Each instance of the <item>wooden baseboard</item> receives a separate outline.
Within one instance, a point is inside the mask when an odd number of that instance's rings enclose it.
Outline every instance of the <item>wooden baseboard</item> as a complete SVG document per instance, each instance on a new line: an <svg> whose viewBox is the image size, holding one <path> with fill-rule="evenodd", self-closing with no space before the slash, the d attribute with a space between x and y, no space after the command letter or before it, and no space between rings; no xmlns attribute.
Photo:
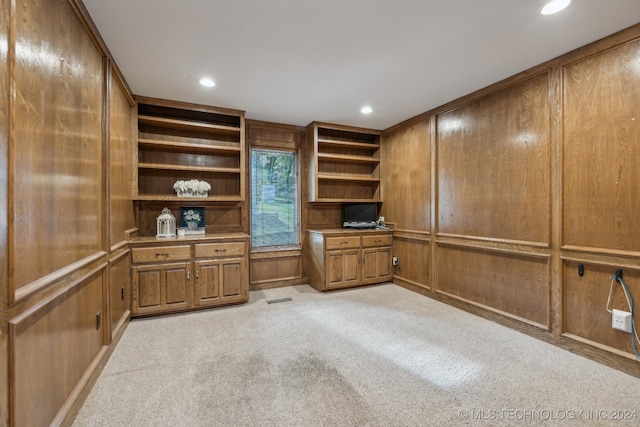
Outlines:
<svg viewBox="0 0 640 427"><path fill-rule="evenodd" d="M276 280L272 280L260 282L252 283L250 284L249 289L251 291L256 291L270 289L307 284L308 282L307 278L290 278L292 279Z"/></svg>
<svg viewBox="0 0 640 427"><path fill-rule="evenodd" d="M486 319L510 328L564 349L571 352L636 377L640 378L640 362L623 355L614 353L603 348L599 348L566 335L558 335L544 329L510 317L457 299L429 289L422 286L394 279L395 284L404 288Z"/></svg>

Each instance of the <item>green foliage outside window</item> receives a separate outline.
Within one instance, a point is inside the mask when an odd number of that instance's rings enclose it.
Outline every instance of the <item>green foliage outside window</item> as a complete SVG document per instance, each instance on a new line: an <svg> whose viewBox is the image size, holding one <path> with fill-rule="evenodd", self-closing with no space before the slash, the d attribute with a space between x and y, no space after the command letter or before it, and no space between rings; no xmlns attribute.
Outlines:
<svg viewBox="0 0 640 427"><path fill-rule="evenodd" d="M297 156L295 152L263 149L251 149L251 234L253 247L276 246L290 246L299 244L299 210L298 171Z"/></svg>

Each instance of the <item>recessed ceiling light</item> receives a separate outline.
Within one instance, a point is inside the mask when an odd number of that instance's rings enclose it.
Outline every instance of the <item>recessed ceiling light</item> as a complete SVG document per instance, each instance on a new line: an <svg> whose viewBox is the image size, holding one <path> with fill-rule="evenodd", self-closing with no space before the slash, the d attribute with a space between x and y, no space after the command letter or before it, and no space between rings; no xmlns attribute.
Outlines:
<svg viewBox="0 0 640 427"><path fill-rule="evenodd" d="M206 78L202 78L199 82L200 84L206 87L213 87L215 86L215 82L213 80Z"/></svg>
<svg viewBox="0 0 640 427"><path fill-rule="evenodd" d="M541 15L550 15L559 12L567 7L571 2L571 0L552 0L545 4L541 10Z"/></svg>
<svg viewBox="0 0 640 427"><path fill-rule="evenodd" d="M369 114L374 110L369 106L365 106L359 111L364 114Z"/></svg>

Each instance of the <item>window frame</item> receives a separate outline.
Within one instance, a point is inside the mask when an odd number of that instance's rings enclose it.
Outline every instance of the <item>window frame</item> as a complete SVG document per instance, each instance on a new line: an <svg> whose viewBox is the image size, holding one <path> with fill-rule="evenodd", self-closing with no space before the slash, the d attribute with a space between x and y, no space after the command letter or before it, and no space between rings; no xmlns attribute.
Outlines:
<svg viewBox="0 0 640 427"><path fill-rule="evenodd" d="M302 227L302 213L301 174L301 157L299 149L295 149L255 146L249 148L248 164L249 162L249 210L249 221L251 252L283 251L301 249ZM254 186L253 165L254 151L265 152L273 152L290 153L294 155L295 173L294 172L296 193L295 211L297 226L296 235L298 243L271 245L265 245L255 246L253 238L254 234L253 229Z"/></svg>

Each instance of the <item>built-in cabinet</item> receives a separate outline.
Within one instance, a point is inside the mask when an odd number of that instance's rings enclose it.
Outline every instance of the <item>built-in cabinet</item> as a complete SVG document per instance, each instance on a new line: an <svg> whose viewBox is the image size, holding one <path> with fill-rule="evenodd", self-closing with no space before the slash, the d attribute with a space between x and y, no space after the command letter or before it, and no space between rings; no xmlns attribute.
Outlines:
<svg viewBox="0 0 640 427"><path fill-rule="evenodd" d="M307 133L308 143L313 146L309 153L309 183L310 187L309 196L309 202L332 202L336 203L365 201L372 202L382 202L380 179L380 131L374 130L314 122L307 127Z"/></svg>
<svg viewBox="0 0 640 427"><path fill-rule="evenodd" d="M161 239L142 237L132 241L132 316L152 315L244 302L248 301L248 235L241 233L226 233L191 238Z"/></svg>
<svg viewBox="0 0 640 427"><path fill-rule="evenodd" d="M328 230L309 230L308 234L309 248L309 272L310 284L319 291L324 291L384 282L392 279L391 261L392 257L392 232L388 230L360 230L330 229Z"/></svg>
<svg viewBox="0 0 640 427"><path fill-rule="evenodd" d="M138 137L134 147L134 175L133 196L134 200L152 201L180 201L189 199L177 196L173 186L176 181L197 179L209 183L212 187L207 197L198 200L203 201L217 201L228 202L244 200L245 183L244 112L240 111L143 97L137 97L138 109Z"/></svg>

